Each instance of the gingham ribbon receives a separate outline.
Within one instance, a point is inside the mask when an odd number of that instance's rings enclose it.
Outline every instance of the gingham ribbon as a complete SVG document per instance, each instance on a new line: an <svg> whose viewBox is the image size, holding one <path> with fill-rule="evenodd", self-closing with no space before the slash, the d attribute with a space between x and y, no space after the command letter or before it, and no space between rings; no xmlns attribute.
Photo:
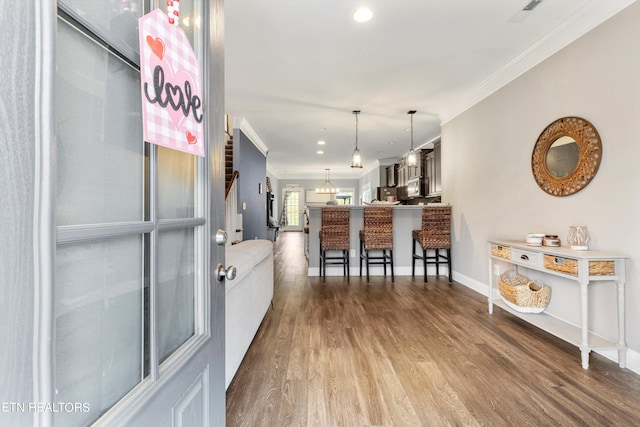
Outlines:
<svg viewBox="0 0 640 427"><path fill-rule="evenodd" d="M177 26L179 25L179 10L180 0L166 0L168 19L170 24Z"/></svg>

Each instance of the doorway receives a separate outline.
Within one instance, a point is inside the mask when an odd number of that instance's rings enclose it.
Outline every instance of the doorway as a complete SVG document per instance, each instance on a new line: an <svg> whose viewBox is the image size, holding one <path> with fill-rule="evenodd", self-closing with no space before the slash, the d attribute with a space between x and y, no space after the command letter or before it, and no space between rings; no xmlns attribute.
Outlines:
<svg viewBox="0 0 640 427"><path fill-rule="evenodd" d="M282 195L282 211L280 221L282 231L302 231L304 226L304 202L303 189L296 187L289 188L284 188Z"/></svg>

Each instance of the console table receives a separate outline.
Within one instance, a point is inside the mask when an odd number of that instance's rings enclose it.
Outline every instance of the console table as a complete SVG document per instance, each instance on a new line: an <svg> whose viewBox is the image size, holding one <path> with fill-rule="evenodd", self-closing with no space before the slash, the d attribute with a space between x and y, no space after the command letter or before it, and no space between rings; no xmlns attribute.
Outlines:
<svg viewBox="0 0 640 427"><path fill-rule="evenodd" d="M567 247L531 246L522 241L502 240L489 240L489 288L488 307L489 313L493 313L494 304L520 318L580 348L582 368L589 369L589 352L594 349L618 349L618 365L622 368L626 367L625 310L625 270L626 256L607 252L591 251L575 251ZM516 267L521 266L548 274L566 278L578 282L580 289L581 325L577 327L557 318L544 313L534 314L520 313L508 307L500 297L498 289L494 285L494 264L496 260L509 263ZM588 328L589 322L588 298L589 284L594 281L614 281L617 286L618 342L614 342L589 332Z"/></svg>

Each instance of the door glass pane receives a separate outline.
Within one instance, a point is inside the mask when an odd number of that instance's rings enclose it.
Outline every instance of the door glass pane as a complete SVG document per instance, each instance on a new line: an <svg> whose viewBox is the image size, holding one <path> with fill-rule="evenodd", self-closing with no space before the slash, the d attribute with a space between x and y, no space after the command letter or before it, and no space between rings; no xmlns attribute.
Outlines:
<svg viewBox="0 0 640 427"><path fill-rule="evenodd" d="M198 41L200 38L202 21L201 23L201 2L198 0L181 0L179 6L179 20L180 26L184 31L196 55L199 55L199 50ZM167 7L166 2L161 2L160 7L167 14Z"/></svg>
<svg viewBox="0 0 640 427"><path fill-rule="evenodd" d="M195 315L194 308L195 286L194 229L159 232L158 253L158 329L159 355L162 362L181 345L194 335L195 327Z"/></svg>
<svg viewBox="0 0 640 427"><path fill-rule="evenodd" d="M178 151L169 149L162 147L158 147L158 203L159 219L194 217L194 185L196 156Z"/></svg>
<svg viewBox="0 0 640 427"><path fill-rule="evenodd" d="M56 401L87 403L91 411L56 412L55 417L55 426L86 425L96 419L142 380L142 319L143 293L142 236L137 235L82 244L59 246L56 256L55 312L55 331Z"/></svg>
<svg viewBox="0 0 640 427"><path fill-rule="evenodd" d="M87 20L91 25L103 31L108 31L110 40L118 39L120 41L125 43L137 52L139 51L138 42L138 32L137 21L143 14L143 6L144 0L60 0L60 2L68 6L80 17Z"/></svg>
<svg viewBox="0 0 640 427"><path fill-rule="evenodd" d="M138 221L143 219L143 201L144 147L142 131L140 85L139 72L59 18L57 45L57 64L55 110L57 130L56 152L57 164L57 225L68 225L128 221Z"/></svg>

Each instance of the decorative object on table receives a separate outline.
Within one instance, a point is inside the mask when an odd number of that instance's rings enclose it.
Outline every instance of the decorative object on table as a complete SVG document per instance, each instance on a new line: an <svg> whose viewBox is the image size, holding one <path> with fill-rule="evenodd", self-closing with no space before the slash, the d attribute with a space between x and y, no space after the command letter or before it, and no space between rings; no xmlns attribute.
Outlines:
<svg viewBox="0 0 640 427"><path fill-rule="evenodd" d="M548 234L543 237L542 241L542 245L544 246L559 247L561 246L561 242L557 235L550 235Z"/></svg>
<svg viewBox="0 0 640 427"><path fill-rule="evenodd" d="M526 238L526 244L530 246L541 246L542 244L543 239L545 235L540 233L531 233L533 234L528 234Z"/></svg>
<svg viewBox="0 0 640 427"><path fill-rule="evenodd" d="M514 270L510 270L501 275L499 281L499 291L504 302L510 307L518 312L527 313L540 313L545 310L549 302L551 294L551 288L537 281L533 281Z"/></svg>
<svg viewBox="0 0 640 427"><path fill-rule="evenodd" d="M580 191L588 185L597 173L602 157L602 143L596 128L588 121L579 117L563 117L550 124L539 136L534 148L531 161L534 178L539 187L548 194L559 197L572 195Z"/></svg>
<svg viewBox="0 0 640 427"><path fill-rule="evenodd" d="M352 155L352 161L351 168L362 168L362 160L360 152L358 148L358 114L360 114L360 110L354 110L353 113L355 115L356 121L355 147L355 148Z"/></svg>
<svg viewBox="0 0 640 427"><path fill-rule="evenodd" d="M570 226L567 241L571 247L572 250L589 250L590 237L587 226Z"/></svg>

